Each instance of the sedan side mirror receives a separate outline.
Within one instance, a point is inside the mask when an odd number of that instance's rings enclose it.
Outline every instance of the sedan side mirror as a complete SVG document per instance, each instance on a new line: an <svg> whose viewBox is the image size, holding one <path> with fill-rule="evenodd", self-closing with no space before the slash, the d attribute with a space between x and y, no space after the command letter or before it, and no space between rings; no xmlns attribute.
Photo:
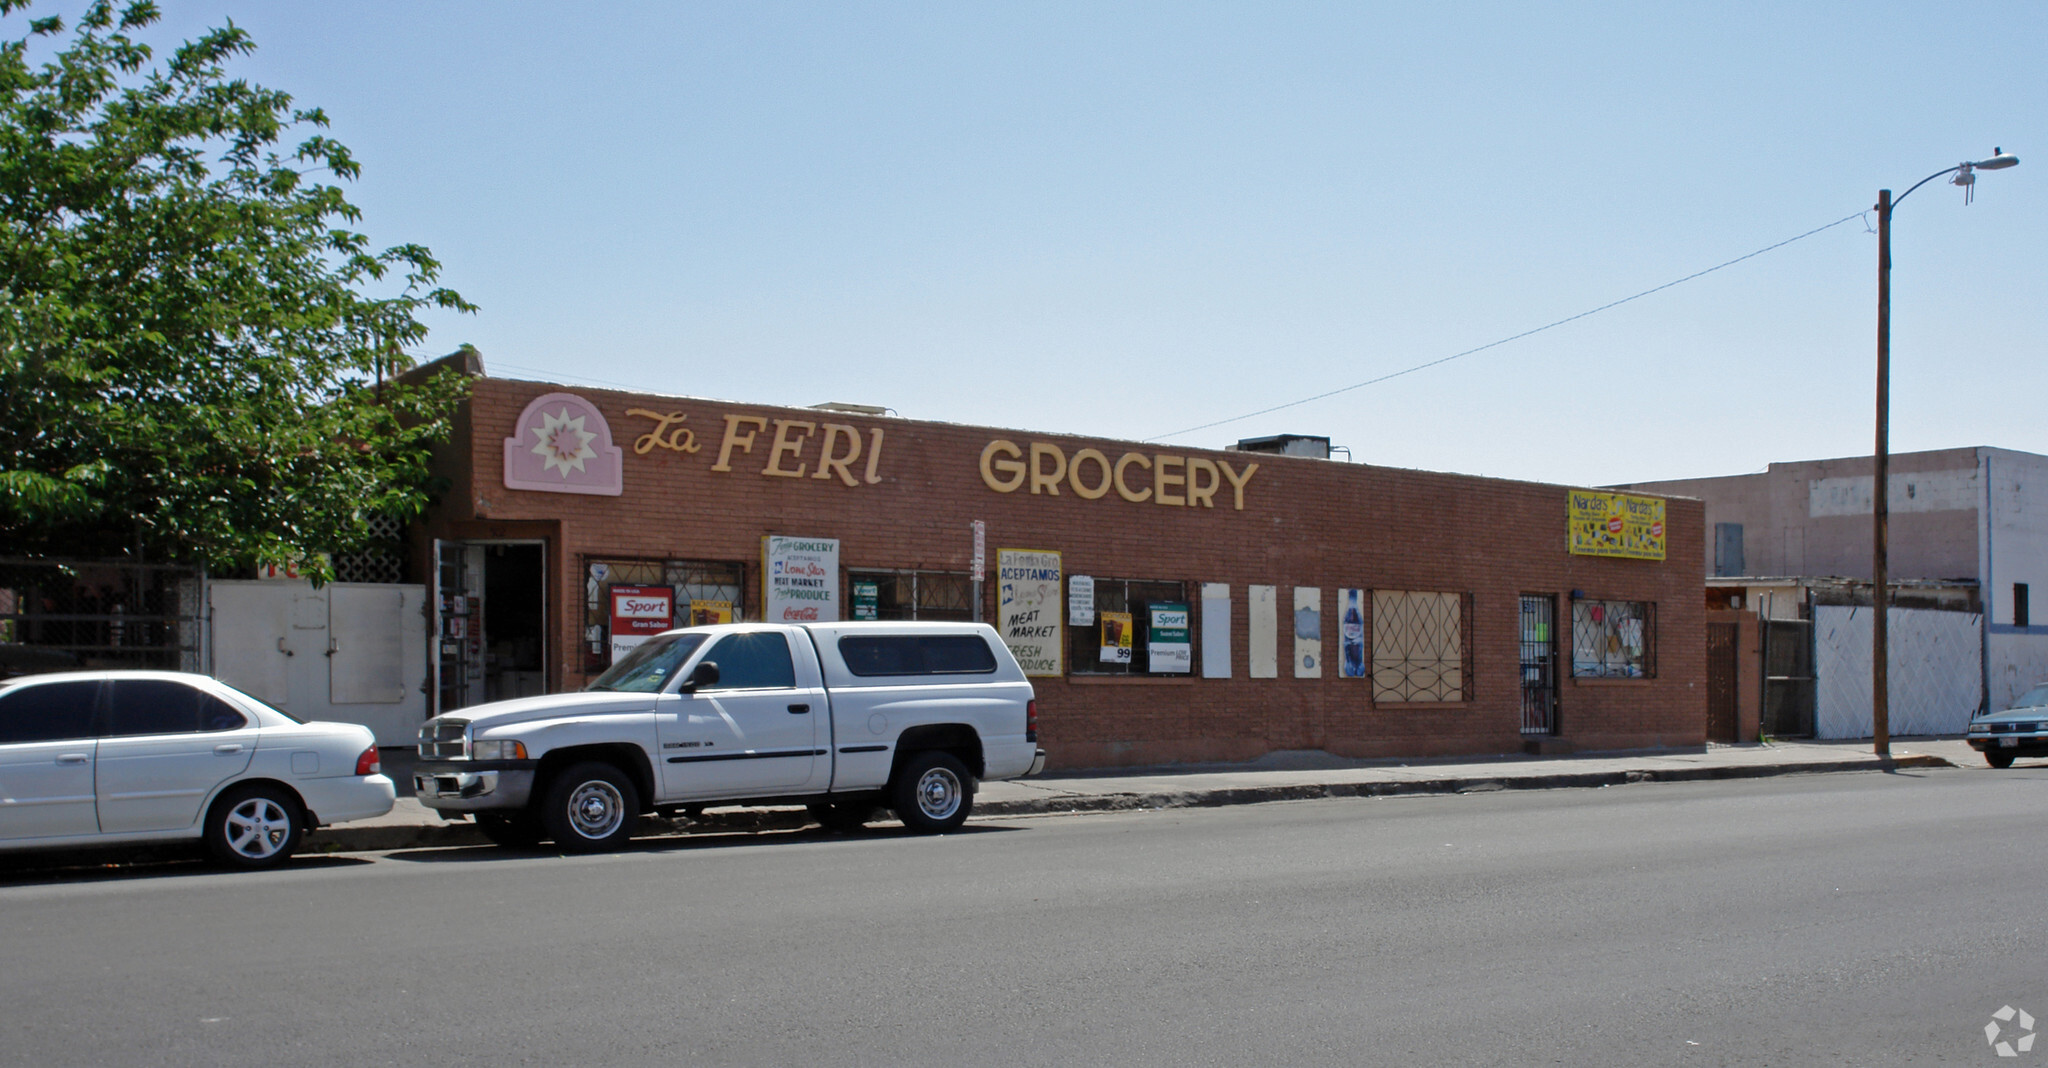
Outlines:
<svg viewBox="0 0 2048 1068"><path fill-rule="evenodd" d="M692 693L701 687L715 686L720 679L720 671L716 662L706 661L698 664L678 690L682 693Z"/></svg>

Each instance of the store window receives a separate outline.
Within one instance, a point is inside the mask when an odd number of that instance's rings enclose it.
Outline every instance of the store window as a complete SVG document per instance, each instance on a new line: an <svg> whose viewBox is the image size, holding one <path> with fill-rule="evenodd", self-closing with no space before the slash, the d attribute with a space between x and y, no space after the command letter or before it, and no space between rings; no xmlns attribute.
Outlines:
<svg viewBox="0 0 2048 1068"><path fill-rule="evenodd" d="M1471 595L1453 592L1373 590L1372 595L1371 666L1375 702L1462 702L1472 700L1470 650Z"/></svg>
<svg viewBox="0 0 2048 1068"><path fill-rule="evenodd" d="M964 573L929 571L850 571L848 575L848 619L971 621L973 617L973 589L970 577Z"/></svg>
<svg viewBox="0 0 2048 1068"><path fill-rule="evenodd" d="M1654 605L1648 602L1579 599L1572 603L1573 676L1584 678L1645 678L1654 676Z"/></svg>
<svg viewBox="0 0 2048 1068"><path fill-rule="evenodd" d="M583 558L585 594L584 644L586 673L599 673L611 664L611 600L605 591L615 586L666 587L673 591L673 627L747 620L745 565L726 561L638 559L588 556Z"/></svg>
<svg viewBox="0 0 2048 1068"><path fill-rule="evenodd" d="M1180 582L1094 578L1094 623L1066 626L1068 670L1071 675L1108 675L1186 677L1189 671L1153 672L1147 646L1148 609L1155 604L1187 604L1187 584Z"/></svg>

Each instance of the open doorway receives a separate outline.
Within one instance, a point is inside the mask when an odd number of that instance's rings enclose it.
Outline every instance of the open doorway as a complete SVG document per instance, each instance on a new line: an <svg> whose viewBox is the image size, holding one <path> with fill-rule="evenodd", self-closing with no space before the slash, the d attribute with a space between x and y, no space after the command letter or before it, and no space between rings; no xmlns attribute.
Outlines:
<svg viewBox="0 0 2048 1068"><path fill-rule="evenodd" d="M545 546L539 542L442 542L437 543L437 574L439 713L485 702L546 693L546 649Z"/></svg>

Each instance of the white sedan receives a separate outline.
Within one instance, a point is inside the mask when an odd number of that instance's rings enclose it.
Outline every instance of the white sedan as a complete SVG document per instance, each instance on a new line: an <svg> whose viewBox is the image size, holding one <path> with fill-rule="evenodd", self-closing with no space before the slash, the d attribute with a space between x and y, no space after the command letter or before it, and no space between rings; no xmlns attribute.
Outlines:
<svg viewBox="0 0 2048 1068"><path fill-rule="evenodd" d="M165 671L100 670L20 677L0 684L0 850L7 851L202 839L215 860L243 870L270 867L289 856L312 826L386 815L394 805L394 784L382 773L372 733L366 726L326 722L302 722L207 676Z"/></svg>

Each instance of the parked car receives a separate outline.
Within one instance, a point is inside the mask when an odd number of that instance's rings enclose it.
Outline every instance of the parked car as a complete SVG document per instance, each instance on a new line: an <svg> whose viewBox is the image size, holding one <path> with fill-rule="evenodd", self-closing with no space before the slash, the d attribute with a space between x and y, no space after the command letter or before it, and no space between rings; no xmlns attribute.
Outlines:
<svg viewBox="0 0 2048 1068"><path fill-rule="evenodd" d="M1969 744L1983 754L1987 763L1994 768L2009 768L2017 757L2048 757L2048 682L2035 686L2016 700L2010 709L1973 720L1968 728L1967 737Z"/></svg>
<svg viewBox="0 0 2048 1068"><path fill-rule="evenodd" d="M978 781L1018 778L1041 771L1047 756L1037 745L1033 686L995 631L985 623L837 622L797 624L725 624L668 631L635 648L582 692L496 702L429 719L423 727L414 787L421 803L454 818L471 815L485 835L504 846L527 846L547 837L565 852L616 848L627 840L641 814L691 812L707 804L805 804L827 826L847 830L868 822L885 805L912 831L943 834L967 820Z"/></svg>
<svg viewBox="0 0 2048 1068"><path fill-rule="evenodd" d="M27 676L0 683L0 850L11 851L201 839L215 860L231 868L267 868L289 857L312 826L385 815L394 806L394 785L382 772L372 732L361 725L301 721L207 676L167 671L99 670Z"/></svg>

